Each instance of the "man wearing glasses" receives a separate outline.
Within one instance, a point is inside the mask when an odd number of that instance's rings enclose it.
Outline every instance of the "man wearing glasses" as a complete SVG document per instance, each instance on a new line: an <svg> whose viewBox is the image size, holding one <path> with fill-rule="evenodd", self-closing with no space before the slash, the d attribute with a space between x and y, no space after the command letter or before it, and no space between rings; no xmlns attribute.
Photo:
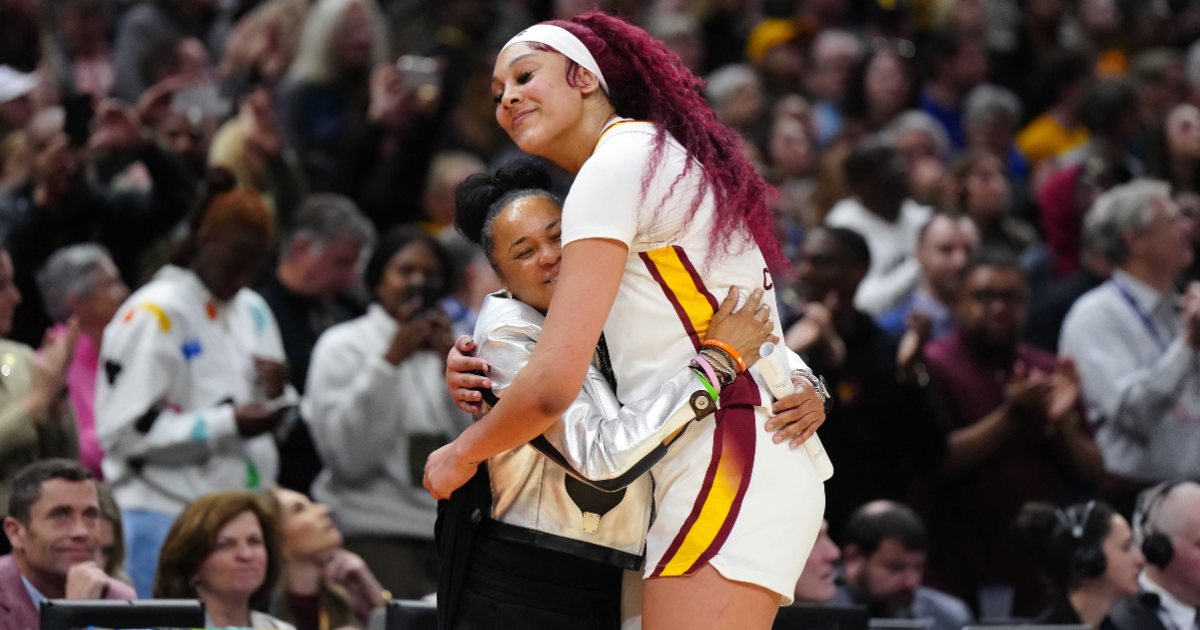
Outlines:
<svg viewBox="0 0 1200 630"><path fill-rule="evenodd" d="M1137 492L1155 483L1174 478L1200 478L1200 298L1200 286L1193 282L1184 295L1176 293L1174 281L1192 263L1191 220L1182 215L1165 182L1137 180L1101 195L1085 219L1087 228L1103 234L1117 269L1110 280L1081 297L1071 309L1063 325L1060 353L1076 360L1082 379L1089 423L1093 426L1106 463L1105 498L1117 509L1128 513Z"/></svg>
<svg viewBox="0 0 1200 630"><path fill-rule="evenodd" d="M943 474L930 493L929 533L931 542L925 583L979 605L985 616L1033 616L1044 603L1044 590L1035 566L1014 548L1007 530L1026 500L1060 504L1069 488L1086 488L1100 482L1104 465L1098 448L1080 421L1079 380L1074 364L1019 342L1028 312L1029 290L1017 260L1001 253L985 251L968 264L955 308L957 331L928 345L925 356L932 385L946 414L949 436ZM994 610L999 601L1011 610Z"/></svg>

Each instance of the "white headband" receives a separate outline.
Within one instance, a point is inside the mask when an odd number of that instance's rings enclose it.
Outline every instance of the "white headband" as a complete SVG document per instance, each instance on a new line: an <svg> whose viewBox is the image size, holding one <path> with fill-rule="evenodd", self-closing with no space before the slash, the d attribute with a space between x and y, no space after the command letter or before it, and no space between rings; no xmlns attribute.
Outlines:
<svg viewBox="0 0 1200 630"><path fill-rule="evenodd" d="M572 61L591 72L597 77L601 87L605 93L609 93L607 83L594 58L587 48L575 35L560 27L548 24L537 24L519 33L506 43L502 51L515 43L539 43L552 47Z"/></svg>

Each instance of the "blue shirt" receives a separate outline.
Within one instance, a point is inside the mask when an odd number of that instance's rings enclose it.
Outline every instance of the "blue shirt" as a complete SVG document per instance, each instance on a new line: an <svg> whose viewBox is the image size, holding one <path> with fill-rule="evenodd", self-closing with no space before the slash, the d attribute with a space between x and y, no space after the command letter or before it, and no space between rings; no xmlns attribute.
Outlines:
<svg viewBox="0 0 1200 630"><path fill-rule="evenodd" d="M35 610L40 610L40 604L47 599L26 579L24 575L21 576L22 581L34 605Z"/></svg>
<svg viewBox="0 0 1200 630"><path fill-rule="evenodd" d="M974 620L969 608L962 600L936 590L920 586L916 591L913 600L908 607L895 611L891 618L914 619L923 621L930 630L960 630ZM836 594L829 604L840 606L857 604L862 605L869 604L858 600L847 586L842 585L837 588Z"/></svg>
<svg viewBox="0 0 1200 630"><path fill-rule="evenodd" d="M953 332L955 328L954 315L951 308L942 304L926 293L922 288L918 286L905 301L878 317L875 323L894 337L901 337L906 331L906 320L909 314L913 312L923 313L932 320L931 340L936 340Z"/></svg>
<svg viewBox="0 0 1200 630"><path fill-rule="evenodd" d="M455 296L449 296L439 301L439 306L450 318L452 332L456 338L462 335L473 336L478 313L471 310Z"/></svg>
<svg viewBox="0 0 1200 630"><path fill-rule="evenodd" d="M1026 183L1029 177L1029 164L1028 160L1022 152L1015 145L1010 148L1008 155L1008 162L1009 176L1013 183L1023 184Z"/></svg>
<svg viewBox="0 0 1200 630"><path fill-rule="evenodd" d="M966 141L962 123L962 111L952 111L923 93L919 103L920 109L927 113L941 123L948 135L955 153L964 149Z"/></svg>
<svg viewBox="0 0 1200 630"><path fill-rule="evenodd" d="M837 137L842 130L843 118L837 107L828 101L819 101L813 108L813 120L818 146L823 149L828 147Z"/></svg>

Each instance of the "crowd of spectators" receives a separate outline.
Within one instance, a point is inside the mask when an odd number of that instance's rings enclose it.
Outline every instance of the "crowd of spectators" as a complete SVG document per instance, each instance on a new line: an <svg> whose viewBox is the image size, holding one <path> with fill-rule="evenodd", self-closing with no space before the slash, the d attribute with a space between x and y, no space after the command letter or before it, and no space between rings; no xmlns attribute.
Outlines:
<svg viewBox="0 0 1200 630"><path fill-rule="evenodd" d="M530 23L573 16L596 5L571 0L0 0L0 508L7 507L0 557L0 629L36 627L36 602L49 598L199 597L214 625L309 630L366 625L385 598L421 598L437 589L436 503L420 485L425 458L469 425L444 387L444 360L457 334L470 334L483 297L502 288L485 255L453 231L454 191L461 180L521 155L494 120L491 67L502 43ZM598 7L619 14L663 40L692 72L707 79L704 95L772 188L778 234L795 272L775 274L786 343L826 379L834 400L821 435L837 473L826 483L827 523L795 592L798 602L866 605L874 616L919 618L938 630L959 628L973 619L1021 618L1126 628L1193 628L1200 599L1200 485L1200 428L1200 2L1123 0L599 0ZM551 166L557 193L569 189L570 175Z"/></svg>

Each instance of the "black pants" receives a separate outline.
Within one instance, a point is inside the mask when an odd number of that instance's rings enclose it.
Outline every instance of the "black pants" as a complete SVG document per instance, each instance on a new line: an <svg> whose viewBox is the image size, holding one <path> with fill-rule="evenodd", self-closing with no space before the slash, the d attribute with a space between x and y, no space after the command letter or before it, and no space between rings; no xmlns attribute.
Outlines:
<svg viewBox="0 0 1200 630"><path fill-rule="evenodd" d="M619 630L622 569L567 554L479 535L475 540L464 591L459 604L453 630Z"/></svg>

